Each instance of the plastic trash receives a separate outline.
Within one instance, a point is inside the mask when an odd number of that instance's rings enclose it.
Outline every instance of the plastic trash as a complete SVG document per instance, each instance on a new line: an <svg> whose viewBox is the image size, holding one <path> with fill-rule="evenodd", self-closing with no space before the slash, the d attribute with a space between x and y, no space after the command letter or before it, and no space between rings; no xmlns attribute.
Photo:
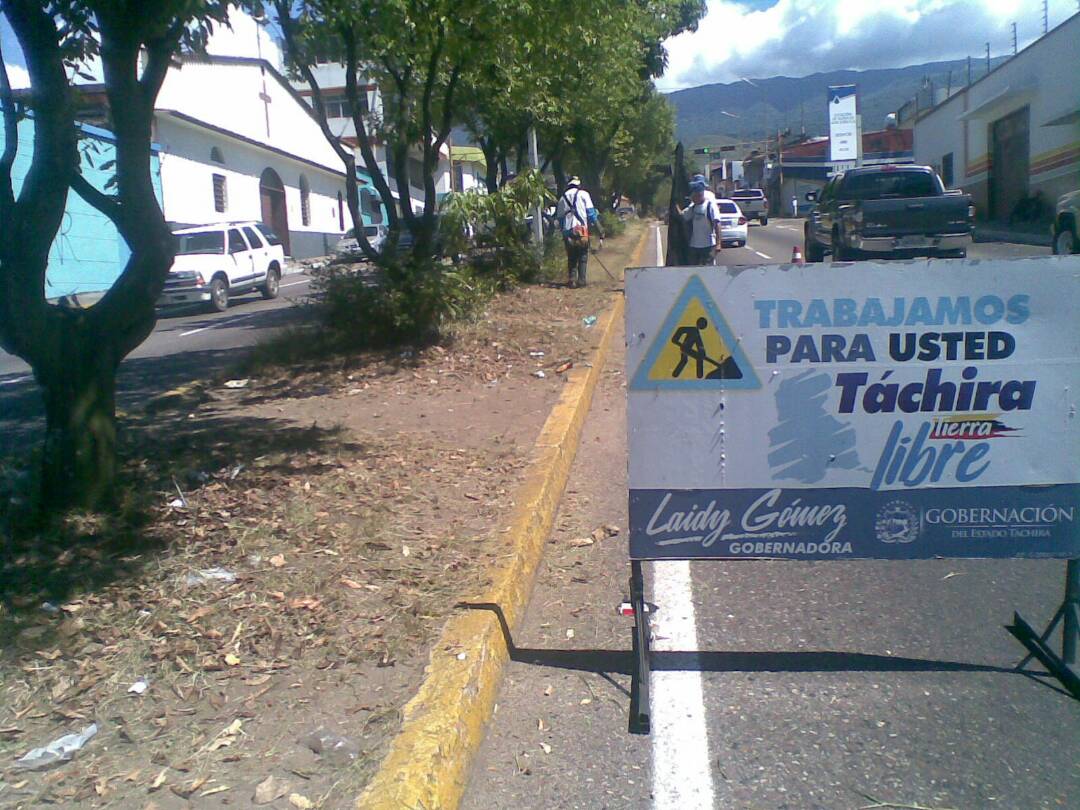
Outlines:
<svg viewBox="0 0 1080 810"><path fill-rule="evenodd" d="M534 371L532 376L542 379L543 379L547 376L543 370Z"/></svg>
<svg viewBox="0 0 1080 810"><path fill-rule="evenodd" d="M98 733L98 727L96 723L92 723L78 733L67 734L53 741L46 746L33 749L15 762L15 767L22 770L43 770L69 761L74 758L75 754L84 747L86 743Z"/></svg>
<svg viewBox="0 0 1080 810"><path fill-rule="evenodd" d="M40 605L40 609L45 612L54 615L58 614L62 611L58 606L51 602L45 601Z"/></svg>
<svg viewBox="0 0 1080 810"><path fill-rule="evenodd" d="M545 356L545 352L541 351L529 351L529 356L533 358L541 358Z"/></svg>
<svg viewBox="0 0 1080 810"><path fill-rule="evenodd" d="M232 583L236 581L236 573L220 567L213 567L189 573L185 581L188 586L192 586L202 584L207 582L216 581L227 583Z"/></svg>
<svg viewBox="0 0 1080 810"><path fill-rule="evenodd" d="M331 764L337 767L345 766L356 760L360 754L360 748L353 740L333 733L323 728L319 728L302 740L305 746Z"/></svg>
<svg viewBox="0 0 1080 810"><path fill-rule="evenodd" d="M136 681L128 688L127 692L136 695L143 695L149 689L149 681L145 678L141 678Z"/></svg>
<svg viewBox="0 0 1080 810"><path fill-rule="evenodd" d="M589 328L596 324L598 319L596 315L591 315L583 318L582 322L585 328Z"/></svg>
<svg viewBox="0 0 1080 810"><path fill-rule="evenodd" d="M250 381L249 377L242 379L237 379L229 380L224 383L224 388L235 389L241 389L247 387Z"/></svg>

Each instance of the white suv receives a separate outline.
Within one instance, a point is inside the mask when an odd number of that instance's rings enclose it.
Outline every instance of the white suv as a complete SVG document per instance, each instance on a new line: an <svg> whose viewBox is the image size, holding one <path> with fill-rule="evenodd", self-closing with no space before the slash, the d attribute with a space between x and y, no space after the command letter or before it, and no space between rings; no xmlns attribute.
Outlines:
<svg viewBox="0 0 1080 810"><path fill-rule="evenodd" d="M252 222L237 222L206 225L173 231L178 243L176 255L159 302L163 306L200 302L208 303L215 311L226 311L231 295L259 290L264 298L273 299L278 295L282 272L285 265L284 252L280 239L263 224Z"/></svg>

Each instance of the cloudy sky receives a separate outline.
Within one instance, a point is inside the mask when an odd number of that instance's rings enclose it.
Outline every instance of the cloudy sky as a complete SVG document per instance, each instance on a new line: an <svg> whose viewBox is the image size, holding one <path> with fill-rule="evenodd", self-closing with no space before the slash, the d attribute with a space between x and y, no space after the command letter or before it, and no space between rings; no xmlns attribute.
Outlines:
<svg viewBox="0 0 1080 810"><path fill-rule="evenodd" d="M1040 34L1042 29L1042 0L817 0L708 0L708 13L695 32L672 38L666 44L669 55L668 73L657 83L665 91L711 83L737 81L741 77L801 76L828 70L894 67L984 54L987 40L995 56L1011 52L1011 21L1017 21L1020 48ZM1051 28L1077 12L1077 0L1049 0Z"/></svg>

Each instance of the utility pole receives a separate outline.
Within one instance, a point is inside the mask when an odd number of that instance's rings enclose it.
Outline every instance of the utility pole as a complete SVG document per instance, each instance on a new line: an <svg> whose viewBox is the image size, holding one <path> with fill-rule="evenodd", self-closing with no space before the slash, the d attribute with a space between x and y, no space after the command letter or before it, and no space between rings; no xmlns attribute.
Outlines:
<svg viewBox="0 0 1080 810"><path fill-rule="evenodd" d="M986 44L986 72L989 73L991 68L990 44L988 41Z"/></svg>
<svg viewBox="0 0 1080 810"><path fill-rule="evenodd" d="M946 99L951 98L952 75L953 71L949 68L948 74L946 95Z"/></svg>
<svg viewBox="0 0 1080 810"><path fill-rule="evenodd" d="M1043 32L1045 36L1048 32L1048 4L1049 0L1043 0L1042 4L1043 18Z"/></svg>
<svg viewBox="0 0 1080 810"><path fill-rule="evenodd" d="M534 237L539 250L543 250L544 239L543 230L543 210L541 204L535 209L533 226L534 228ZM539 172L540 168L538 152L536 130L534 126L529 128L528 135L530 158L532 168Z"/></svg>
<svg viewBox="0 0 1080 810"><path fill-rule="evenodd" d="M1017 27L1017 23L1013 21L1012 26L1012 39L1013 55L1015 56L1018 52Z"/></svg>
<svg viewBox="0 0 1080 810"><path fill-rule="evenodd" d="M967 84L969 87L972 83L972 60L969 55L967 58Z"/></svg>

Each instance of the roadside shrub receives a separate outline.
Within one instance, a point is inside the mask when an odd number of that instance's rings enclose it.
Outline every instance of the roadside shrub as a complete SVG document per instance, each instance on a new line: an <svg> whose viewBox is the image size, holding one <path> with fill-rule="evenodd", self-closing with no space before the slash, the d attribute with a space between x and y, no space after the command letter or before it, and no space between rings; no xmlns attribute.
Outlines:
<svg viewBox="0 0 1080 810"><path fill-rule="evenodd" d="M527 218L551 200L541 174L533 169L523 173L494 194L476 190L448 195L444 200L440 210L446 244L453 244L452 253L467 255L476 273L490 279L502 290L517 283L534 281L539 277L542 259L539 248L533 243Z"/></svg>
<svg viewBox="0 0 1080 810"><path fill-rule="evenodd" d="M385 348L400 345L429 343L439 339L449 324L470 315L494 294L496 285L465 266L455 267L404 256L400 261L370 273L360 273L351 268L330 265L316 272L313 288L319 301L317 307L324 325L341 348Z"/></svg>
<svg viewBox="0 0 1080 810"><path fill-rule="evenodd" d="M604 210L599 213L601 225L606 236L612 238L622 235L626 229L626 224L612 211Z"/></svg>

